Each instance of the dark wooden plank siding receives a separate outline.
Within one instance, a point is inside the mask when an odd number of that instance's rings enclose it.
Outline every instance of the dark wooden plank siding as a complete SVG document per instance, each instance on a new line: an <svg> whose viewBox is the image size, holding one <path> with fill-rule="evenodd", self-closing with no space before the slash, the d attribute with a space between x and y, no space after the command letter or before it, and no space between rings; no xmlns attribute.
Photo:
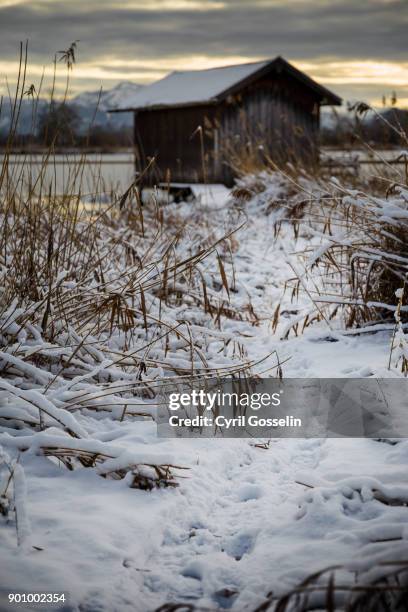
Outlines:
<svg viewBox="0 0 408 612"><path fill-rule="evenodd" d="M138 150L138 166L137 170L142 171L148 164L150 158L155 158L155 162L150 173L150 182L169 180L176 182L194 182L213 181L213 158L214 140L209 127L213 125L215 108L210 106L168 109L135 113L135 143Z"/></svg>
<svg viewBox="0 0 408 612"><path fill-rule="evenodd" d="M315 158L317 150L317 139L319 123L319 100L315 93L289 75L282 73L263 77L217 105L208 105L135 112L135 143L137 151L137 170L142 171L153 157L157 160L146 177L145 183L155 183L168 180L174 182L221 182L231 185L237 170L237 160L246 156L249 162L264 160L268 157L278 162L302 158L305 162ZM202 129L201 135L197 130L200 125Z"/></svg>
<svg viewBox="0 0 408 612"><path fill-rule="evenodd" d="M256 151L260 160L268 156L278 162L302 158L304 162L316 158L319 121L319 101L305 88L283 77L265 78L248 87L245 91L227 101L222 112L222 121L221 140L228 143L227 148L233 150L242 155L255 156Z"/></svg>

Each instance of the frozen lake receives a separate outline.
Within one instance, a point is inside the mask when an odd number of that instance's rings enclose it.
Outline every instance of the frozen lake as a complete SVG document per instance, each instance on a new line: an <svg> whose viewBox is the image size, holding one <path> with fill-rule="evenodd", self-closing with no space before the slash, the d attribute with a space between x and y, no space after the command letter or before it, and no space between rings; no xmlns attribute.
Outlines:
<svg viewBox="0 0 408 612"><path fill-rule="evenodd" d="M118 153L100 154L57 154L49 156L45 154L14 154L9 157L8 171L17 193L26 193L30 187L38 194L51 193L59 195L79 194L86 199L95 196L108 196L113 192L119 194L123 193L131 183L134 177L134 157L132 151ZM342 164L353 173L373 176L385 173L397 179L398 173L405 172L405 163L403 159L397 164L390 165L381 162L397 159L404 151L392 149L372 151L360 149L346 150L323 148L321 152L322 161L326 164L333 164L333 171ZM0 161L3 162L4 155L0 153Z"/></svg>
<svg viewBox="0 0 408 612"><path fill-rule="evenodd" d="M26 192L30 185L34 187L36 193L47 192L51 189L52 193L59 195L79 193L84 197L113 192L122 193L130 184L134 177L134 158L132 152L100 154L57 154L49 156L45 154L10 154L8 171L13 183L17 190ZM2 153L0 160L2 164L4 157Z"/></svg>

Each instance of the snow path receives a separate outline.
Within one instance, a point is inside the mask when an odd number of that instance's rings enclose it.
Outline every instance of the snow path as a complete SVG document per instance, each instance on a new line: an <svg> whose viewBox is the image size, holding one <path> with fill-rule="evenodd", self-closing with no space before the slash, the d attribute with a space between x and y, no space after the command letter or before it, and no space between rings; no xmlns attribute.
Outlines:
<svg viewBox="0 0 408 612"><path fill-rule="evenodd" d="M268 449L254 448L254 442L234 440L212 441L180 441L192 446L197 454L197 464L180 490L180 499L169 515L165 514L162 545L150 555L147 561L151 572L144 574L141 600L156 603L190 601L211 609L249 610L260 604L269 589L281 594L311 572L350 559L354 546L325 542L335 520L317 515L305 529L297 520L300 500L309 489L296 482L298 475L303 474L332 478L340 466L340 475L374 475L389 449L369 440L272 440ZM251 359L276 349L281 360L291 357L283 367L284 375L300 377L379 376L385 372L389 343L388 334L354 338L331 333L325 324L308 329L303 336L283 342L270 329L271 318L277 303L282 299L284 281L292 275L282 249L272 245L272 219L254 217L240 236L240 248L235 257L237 285L250 295L255 311L261 318L260 326L251 327L250 337L242 339ZM239 333L241 325L227 321L224 328ZM294 308L287 299L288 314ZM296 248L289 242L287 250Z"/></svg>
<svg viewBox="0 0 408 612"><path fill-rule="evenodd" d="M213 440L205 444L197 440L195 445L199 463L192 471L189 479L177 493L177 502L163 516L163 535L160 547L152 551L146 561L147 571L140 592L140 610L150 610L165 602L192 602L212 610L252 610L261 603L269 590L282 594L309 574L331 565L349 561L367 542L367 529L380 537L384 528L401 530L407 519L408 510L384 509L378 502L358 503L352 510L347 509L344 498L339 492L322 500L318 496L305 504L304 499L310 489L301 484L304 479L326 479L335 481L345 476L376 477L383 471L391 447L369 440L273 440L268 449L254 448L244 441L230 440L217 449ZM397 473L390 480L406 482L405 474Z"/></svg>
<svg viewBox="0 0 408 612"><path fill-rule="evenodd" d="M248 444L232 440L223 451L212 449L218 456L219 470L215 467L213 458L202 457L202 465L197 466L191 476L191 480L179 503L179 507L171 524L166 526L162 547L148 559L148 565L155 569L145 576L144 589L150 591L147 600L158 593L167 593L169 601L199 601L202 606L228 608L243 590L253 587L252 564L256 560L255 545L258 538L262 539L262 526L269 524L273 516L273 523L283 524L291 519L297 508L295 500L299 493L299 485L293 482L296 471L299 467L313 469L318 465L322 441L301 441L294 453L276 441L269 449L252 448Z"/></svg>

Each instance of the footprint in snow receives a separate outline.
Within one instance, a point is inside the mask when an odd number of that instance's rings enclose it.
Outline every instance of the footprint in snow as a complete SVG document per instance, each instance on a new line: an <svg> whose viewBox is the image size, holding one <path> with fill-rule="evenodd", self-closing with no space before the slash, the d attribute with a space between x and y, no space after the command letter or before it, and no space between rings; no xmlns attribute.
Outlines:
<svg viewBox="0 0 408 612"><path fill-rule="evenodd" d="M259 499L263 494L262 488L259 485L247 483L247 484L242 485L238 488L237 493L237 497L240 502L247 502L247 501Z"/></svg>
<svg viewBox="0 0 408 612"><path fill-rule="evenodd" d="M255 541L256 535L247 532L245 533L241 532L234 536L224 545L224 549L227 554L233 558L238 561L246 554L250 553L253 549Z"/></svg>

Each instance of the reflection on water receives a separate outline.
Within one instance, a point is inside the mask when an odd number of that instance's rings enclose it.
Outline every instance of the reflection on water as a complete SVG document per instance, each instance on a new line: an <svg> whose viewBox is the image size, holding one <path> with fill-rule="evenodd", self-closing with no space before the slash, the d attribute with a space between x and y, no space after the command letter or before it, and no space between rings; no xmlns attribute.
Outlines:
<svg viewBox="0 0 408 612"><path fill-rule="evenodd" d="M47 154L14 154L9 156L8 171L9 181L16 193L23 196L30 191L42 197L49 192L55 195L79 195L86 206L105 205L111 201L111 193L123 193L133 180L134 176L134 155L130 152L113 154L58 154L47 156ZM0 154L0 163L3 163L4 155Z"/></svg>

